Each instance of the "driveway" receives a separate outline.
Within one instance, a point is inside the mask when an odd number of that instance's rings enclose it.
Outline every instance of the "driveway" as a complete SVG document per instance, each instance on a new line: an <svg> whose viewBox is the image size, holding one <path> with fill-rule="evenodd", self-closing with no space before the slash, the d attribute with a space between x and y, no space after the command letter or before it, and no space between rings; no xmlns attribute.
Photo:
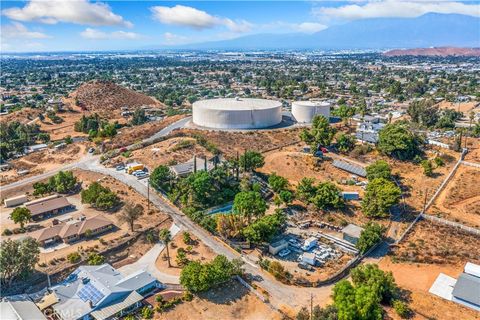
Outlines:
<svg viewBox="0 0 480 320"><path fill-rule="evenodd" d="M177 276L166 274L157 269L155 263L158 257L165 248L165 245L161 243L157 243L137 261L131 264L123 266L118 269L125 277L140 270L144 270L149 272L151 274L158 280L163 283L175 284L179 284L179 277ZM169 229L173 238L180 230L178 226L174 224Z"/></svg>

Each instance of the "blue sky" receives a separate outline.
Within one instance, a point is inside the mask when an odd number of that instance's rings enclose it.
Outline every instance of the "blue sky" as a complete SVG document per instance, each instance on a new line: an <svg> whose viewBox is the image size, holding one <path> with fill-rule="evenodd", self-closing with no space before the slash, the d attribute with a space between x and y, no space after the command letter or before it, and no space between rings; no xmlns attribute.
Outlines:
<svg viewBox="0 0 480 320"><path fill-rule="evenodd" d="M137 49L228 39L255 33L290 33L294 32L311 33L320 31L332 25L359 19L399 17L412 18L429 12L465 14L480 17L480 6L478 1L385 0L323 1L100 1L78 0L28 0L26 1L1 1L1 48L3 52L104 50Z"/></svg>

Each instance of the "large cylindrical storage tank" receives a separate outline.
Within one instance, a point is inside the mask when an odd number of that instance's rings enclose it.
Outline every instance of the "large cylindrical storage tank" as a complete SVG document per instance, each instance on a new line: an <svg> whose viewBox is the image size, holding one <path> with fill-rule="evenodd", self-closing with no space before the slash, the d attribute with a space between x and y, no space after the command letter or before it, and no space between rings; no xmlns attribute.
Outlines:
<svg viewBox="0 0 480 320"><path fill-rule="evenodd" d="M263 99L243 98L223 98L219 99L211 99L194 102L192 106L193 120L194 124L202 127L218 129L256 129L272 127L278 124L282 121L282 105L279 101Z"/></svg>
<svg viewBox="0 0 480 320"><path fill-rule="evenodd" d="M323 115L328 119L330 116L330 108L331 104L327 102L323 101L296 101L292 103L292 114L295 119L298 123L311 123L315 115Z"/></svg>

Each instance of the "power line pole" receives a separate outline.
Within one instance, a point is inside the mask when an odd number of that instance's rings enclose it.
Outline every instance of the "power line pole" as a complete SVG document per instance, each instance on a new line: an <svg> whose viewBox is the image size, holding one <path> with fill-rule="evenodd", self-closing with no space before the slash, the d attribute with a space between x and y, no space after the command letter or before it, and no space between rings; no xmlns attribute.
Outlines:
<svg viewBox="0 0 480 320"><path fill-rule="evenodd" d="M310 297L311 295L310 300L310 320L313 320L313 295L311 292Z"/></svg>
<svg viewBox="0 0 480 320"><path fill-rule="evenodd" d="M425 214L427 202L428 188L426 188L425 191L424 204L423 209L423 213Z"/></svg>
<svg viewBox="0 0 480 320"><path fill-rule="evenodd" d="M147 206L149 212L150 210L150 181L149 179L151 178L147 178L147 196L148 200L147 201Z"/></svg>

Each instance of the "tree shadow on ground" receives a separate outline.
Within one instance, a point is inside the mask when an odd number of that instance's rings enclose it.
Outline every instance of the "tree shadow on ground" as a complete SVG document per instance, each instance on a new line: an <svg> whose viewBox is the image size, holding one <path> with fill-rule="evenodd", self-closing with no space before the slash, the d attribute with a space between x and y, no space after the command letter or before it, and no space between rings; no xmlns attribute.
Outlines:
<svg viewBox="0 0 480 320"><path fill-rule="evenodd" d="M249 293L249 290L242 285L236 280L232 280L225 283L218 287L212 289L206 292L199 293L198 296L201 299L207 300L216 304L222 304L229 305L233 304L238 300L242 298Z"/></svg>

